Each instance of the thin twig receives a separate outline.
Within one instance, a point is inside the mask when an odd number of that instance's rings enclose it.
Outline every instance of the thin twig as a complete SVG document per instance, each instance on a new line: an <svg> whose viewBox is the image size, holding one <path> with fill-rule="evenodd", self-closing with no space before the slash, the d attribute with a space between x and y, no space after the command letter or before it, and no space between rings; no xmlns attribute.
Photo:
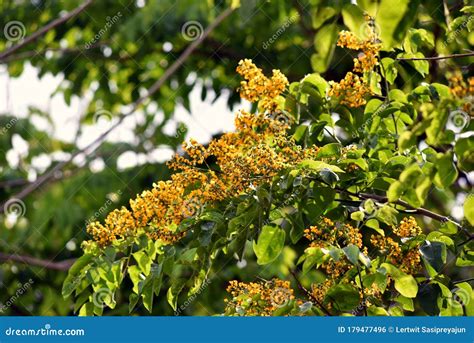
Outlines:
<svg viewBox="0 0 474 343"><path fill-rule="evenodd" d="M453 281L453 284L457 284L465 282L470 282L474 281L474 278L470 278L461 280Z"/></svg>
<svg viewBox="0 0 474 343"><path fill-rule="evenodd" d="M36 266L48 269L63 271L67 271L72 266L76 259L69 259L57 262L49 260L45 260L29 256L20 255L14 254L10 254L0 253L0 261L4 262L11 261L20 263L31 266Z"/></svg>
<svg viewBox="0 0 474 343"><path fill-rule="evenodd" d="M12 196L11 198L20 200L24 198L54 176L54 174L70 163L75 157L81 154L91 154L101 146L106 137L122 123L124 119L135 112L139 107L146 100L158 91L163 85L184 63L188 59L192 53L205 39L221 22L233 12L233 8L228 8L219 15L206 29L199 38L191 43L179 57L149 89L148 88L147 94L136 100L131 106L131 110L120 115L116 123L114 123L111 127L92 142L85 147L72 153L69 159L61 162L57 164L47 172L39 177L36 181L28 185L18 193ZM3 203L0 207L0 214L5 212L5 207Z"/></svg>
<svg viewBox="0 0 474 343"><path fill-rule="evenodd" d="M72 11L61 17L54 20L37 31L30 35L24 39L18 44L14 45L0 53L0 61L1 61L12 54L16 51L22 48L28 44L36 40L45 34L49 31L62 24L85 10L94 0L87 0Z"/></svg>
<svg viewBox="0 0 474 343"><path fill-rule="evenodd" d="M426 60L439 60L453 58L459 58L471 56L474 56L474 52L470 52L468 53L458 54L454 54L443 56L423 57L403 58L396 58L396 60L403 61L407 61Z"/></svg>

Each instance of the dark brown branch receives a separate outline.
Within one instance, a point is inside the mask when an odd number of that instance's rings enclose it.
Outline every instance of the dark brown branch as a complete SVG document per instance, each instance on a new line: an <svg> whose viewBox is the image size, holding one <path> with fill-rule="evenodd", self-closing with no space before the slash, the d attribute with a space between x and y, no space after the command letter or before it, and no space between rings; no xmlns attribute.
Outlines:
<svg viewBox="0 0 474 343"><path fill-rule="evenodd" d="M54 20L37 31L27 37L19 43L10 47L4 51L0 53L0 61L11 55L16 51L33 42L45 34L49 31L62 24L85 10L91 4L93 0L86 0L85 2L72 11L61 17Z"/></svg>
<svg viewBox="0 0 474 343"><path fill-rule="evenodd" d="M0 261L4 262L11 261L31 266L35 266L53 270L66 271L72 266L76 259L68 259L63 261L55 262L55 261L39 259L34 257L14 254L10 254L0 253Z"/></svg>
<svg viewBox="0 0 474 343"><path fill-rule="evenodd" d="M439 60L453 58L459 58L471 56L474 56L474 52L470 52L468 53L458 54L454 54L443 56L424 57L404 58L396 58L396 60L403 61L407 61L426 60Z"/></svg>
<svg viewBox="0 0 474 343"><path fill-rule="evenodd" d="M184 63L188 59L192 53L206 38L221 22L233 12L233 8L228 8L219 15L204 31L200 37L191 43L188 47L179 57L149 89L148 88L147 94L136 100L131 106L131 110L119 116L118 121L96 139L85 147L72 153L69 159L61 162L57 164L47 172L39 177L36 181L28 185L19 192L11 197L12 198L21 200L37 189L72 161L77 156L83 154L92 154L99 148L107 136L121 124L125 118L134 113L145 101L159 90L163 85ZM4 203L0 208L0 213L4 213L5 209Z"/></svg>

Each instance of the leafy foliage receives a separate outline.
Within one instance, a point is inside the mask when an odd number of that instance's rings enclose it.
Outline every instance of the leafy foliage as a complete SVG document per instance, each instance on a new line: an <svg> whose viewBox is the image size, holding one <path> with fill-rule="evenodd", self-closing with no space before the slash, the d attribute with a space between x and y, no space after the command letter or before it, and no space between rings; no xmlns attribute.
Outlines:
<svg viewBox="0 0 474 343"><path fill-rule="evenodd" d="M19 281L35 277L38 293L29 292L21 299L29 313L94 315L138 313L171 314L284 315L401 315L409 313L435 315L472 315L472 289L470 283L457 281L472 277L472 187L468 176L474 165L472 126L472 80L467 78L472 57L433 61L408 59L457 53L472 45L472 6L449 0L447 12L433 2L413 0L363 1L356 6L349 1L270 2L241 1L241 6L208 40L144 108L146 120L135 129L139 144L105 144L99 151L108 167L98 173L70 168L61 184L52 183L26 200L27 214L14 224L4 221L1 240L4 251L21 251L37 256L75 257L79 252L62 249L69 241L80 242L89 238L83 229L88 218L103 219L103 212L96 216L108 198L106 211L128 207L128 200L158 180L171 178L168 169L159 164L116 172L117 153L132 150L140 152L165 144L176 150L186 131L181 128L172 136L161 132L171 119L177 103L189 108L189 91L201 86L203 100L239 87L234 70L238 60L254 55L255 47L261 52L252 60L266 72L278 66L291 82L284 92L255 104L251 115L262 120L251 129L277 128L294 151L312 151L306 158L276 166L265 180L246 184L244 188L196 203L167 228L180 239L169 242L149 233L162 232L147 223L125 237L121 234L101 245L92 240L82 245L85 251L66 275L41 268L2 266L2 281L13 295ZM139 99L140 90L151 85L190 43L180 34L183 23L195 19L206 25L229 4L225 2L167 1L147 2L144 8L133 5L125 10L120 1L94 2L90 11L52 31L36 44L36 53L26 60L15 55L7 64L12 78L22 74L27 60L43 74L63 74L64 80L56 91L67 100L94 91L82 124L90 123L100 108L118 116L123 106ZM75 144L59 142L31 124L33 118L48 115L32 109L27 120L1 116L2 127L13 127L2 134L2 180L26 179L33 158L41 153L72 152ZM3 4L2 21L21 20L29 33L58 16L61 11L73 9L79 2L43 1L21 5ZM355 39L375 44L374 62L364 69L353 64L369 49L347 50L338 33L349 29ZM11 149L14 134L29 140L30 153L21 159L23 169L7 167L6 152ZM454 201L464 200L464 219L459 223L443 215L450 213ZM242 165L261 177L255 155L236 149L249 163ZM210 157L197 166L207 175L221 165ZM95 36L118 11L121 18L94 43ZM351 69L354 75L343 92L332 92ZM199 182L182 192L189 205L190 192L201 189L208 183ZM162 124L153 124L156 106L165 114ZM267 145L262 148L275 147L274 133L262 135ZM17 186L1 188L4 200L14 194ZM226 295L227 282L234 279L243 280ZM238 93L231 92L229 107L239 102ZM269 45L269 39L283 27L287 30ZM8 311L22 314L18 304ZM343 103L349 94L357 100ZM124 180L134 180L123 190ZM166 12L166 20L154 22ZM1 50L9 43L0 41ZM41 16L30 15L40 9Z"/></svg>

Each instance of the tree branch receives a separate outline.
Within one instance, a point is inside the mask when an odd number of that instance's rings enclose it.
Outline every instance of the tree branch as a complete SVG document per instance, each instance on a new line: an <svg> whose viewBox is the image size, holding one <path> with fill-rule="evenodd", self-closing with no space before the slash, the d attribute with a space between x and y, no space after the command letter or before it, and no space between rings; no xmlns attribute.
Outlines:
<svg viewBox="0 0 474 343"><path fill-rule="evenodd" d="M38 259L34 257L14 254L10 254L0 253L0 261L4 262L11 261L20 263L31 266L36 266L52 270L67 271L72 265L77 259L68 259L63 261L57 262L49 260Z"/></svg>
<svg viewBox="0 0 474 343"><path fill-rule="evenodd" d="M60 25L64 23L73 17L84 11L92 2L94 0L86 0L85 2L72 11L61 17L54 20L37 31L27 37L19 43L14 45L0 53L0 61L1 61L23 47L39 38L49 31Z"/></svg>
<svg viewBox="0 0 474 343"><path fill-rule="evenodd" d="M448 217L435 213L424 208L417 208L412 206L405 201L401 200L397 200L392 204L396 204L404 207L412 211L411 213L415 214L419 214L433 219L442 223L450 222L455 225L458 229L462 230L469 238L470 240L474 238L474 235L472 234L465 228L460 224L452 219ZM342 193L365 200L370 199L375 200L379 202L386 203L388 202L388 197L374 194L362 193L355 193L348 191L344 189L336 188L335 190L340 193Z"/></svg>
<svg viewBox="0 0 474 343"><path fill-rule="evenodd" d="M407 61L426 60L439 60L453 58L459 58L471 56L474 56L474 52L470 52L468 53L458 54L454 54L443 56L424 57L404 58L396 58L396 60L403 61Z"/></svg>
<svg viewBox="0 0 474 343"><path fill-rule="evenodd" d="M192 42L180 56L148 90L146 95L142 96L129 106L131 106L131 110L120 115L118 121L96 139L85 147L77 150L71 154L70 158L57 164L47 172L39 177L36 181L28 185L19 192L11 197L19 200L23 199L32 192L34 191L51 178L60 170L70 163L75 157L81 154L91 154L99 148L107 136L121 124L125 118L134 113L144 101L157 92L163 85L184 63L188 59L192 53L206 38L221 22L233 12L233 8L229 8L224 11L207 27L199 38ZM0 205L0 214L5 212L5 204Z"/></svg>

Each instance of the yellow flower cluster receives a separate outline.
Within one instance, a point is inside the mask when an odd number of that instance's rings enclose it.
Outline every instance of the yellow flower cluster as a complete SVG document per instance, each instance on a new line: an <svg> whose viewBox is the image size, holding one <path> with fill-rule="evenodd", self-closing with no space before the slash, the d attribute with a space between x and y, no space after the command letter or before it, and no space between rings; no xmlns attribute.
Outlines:
<svg viewBox="0 0 474 343"><path fill-rule="evenodd" d="M365 75L361 76L354 73L359 73L364 74L373 71L378 62L378 55L381 48L381 45L374 27L373 21L370 17L366 16L366 20L368 29L367 38L361 39L351 32L345 31L340 32L337 45L346 48L354 50L361 51L358 57L354 59L354 63L353 72L348 72L340 82L330 82L329 96L340 98L340 102L351 107L360 107L366 103L365 97L371 93L370 86Z"/></svg>
<svg viewBox="0 0 474 343"><path fill-rule="evenodd" d="M464 100L463 110L471 116L474 116L474 76L468 78L466 83L460 71L455 71L448 79L450 87L450 91L455 97L459 99Z"/></svg>
<svg viewBox="0 0 474 343"><path fill-rule="evenodd" d="M382 253L386 255L388 260L394 265L399 267L400 270L406 273L413 274L417 272L421 269L421 256L419 250L419 245L407 250L402 250L400 244L390 237L386 237L371 235L370 242L375 247ZM404 218L398 226L394 229L394 233L401 238L413 237L419 235L422 231L412 216L408 218Z"/></svg>
<svg viewBox="0 0 474 343"><path fill-rule="evenodd" d="M350 224L336 225L330 218L323 217L319 226L312 226L304 230L304 236L311 241L310 246L315 247L325 247L329 245L337 245L340 241L344 245L354 244L360 248L362 247L362 236L357 228L352 227Z"/></svg>
<svg viewBox="0 0 474 343"><path fill-rule="evenodd" d="M226 305L226 313L231 313L236 315L249 316L271 316L273 312L295 298L293 289L290 286L290 282L277 279L272 280L246 283L231 280L227 288L227 292L231 295L231 299L225 299Z"/></svg>
<svg viewBox="0 0 474 343"><path fill-rule="evenodd" d="M286 133L288 127L287 123L265 113L252 114L241 110L235 118L236 131L224 134L218 139L212 140L207 147L193 140L183 146L184 156L176 155L167 165L176 171L168 181L160 181L150 190L145 191L130 202L130 210L124 207L109 214L104 225L98 222L91 223L87 230L101 246L106 246L118 239L136 236L138 231L145 231L150 238L161 241L166 244L171 244L184 237L184 233L175 232L179 225L186 218L197 215L206 204L237 196L256 186L268 181L283 169L296 165L305 159L315 157L318 147L303 149ZM267 83L262 91L268 99L278 95L283 83L278 81L280 77L276 77ZM250 76L247 62L239 64L240 68L248 67L245 75ZM255 86L258 82L250 78L249 85ZM207 161L215 161L210 167ZM259 73L253 76L260 80Z"/></svg>
<svg viewBox="0 0 474 343"><path fill-rule="evenodd" d="M398 226L393 228L393 232L398 236L403 238L404 237L414 237L420 234L421 234L422 230L421 229L418 225L415 219L411 216L407 218L403 218L399 225Z"/></svg>
<svg viewBox="0 0 474 343"><path fill-rule="evenodd" d="M240 93L241 97L251 102L255 102L259 101L259 106L263 111L267 111L271 113L277 110L278 106L277 99L279 95L283 92L288 84L288 81L285 75L278 70L274 69L272 72L272 77L268 78L263 74L262 70L255 65L250 59L245 59L240 61L236 70L247 81L241 81L240 88Z"/></svg>
<svg viewBox="0 0 474 343"><path fill-rule="evenodd" d="M317 302L321 304L324 303L324 300L329 289L333 286L334 282L330 279L327 279L321 283L315 284L314 282L311 286L311 291L312 295ZM326 304L326 308L331 309L332 308L332 304L330 302Z"/></svg>
<svg viewBox="0 0 474 343"><path fill-rule="evenodd" d="M315 247L327 248L330 246L345 246L353 244L362 249L363 253L367 254L367 248L362 246L362 236L358 229L348 224L336 224L330 218L322 217L318 226L312 226L304 230L304 236L311 241L310 246ZM312 285L312 296L321 303L322 303L329 288L344 279L345 273L353 267L346 259L341 259L337 261L331 259L326 262L321 264L320 268L326 275L326 280L322 283ZM326 304L328 310L332 308L331 302Z"/></svg>

